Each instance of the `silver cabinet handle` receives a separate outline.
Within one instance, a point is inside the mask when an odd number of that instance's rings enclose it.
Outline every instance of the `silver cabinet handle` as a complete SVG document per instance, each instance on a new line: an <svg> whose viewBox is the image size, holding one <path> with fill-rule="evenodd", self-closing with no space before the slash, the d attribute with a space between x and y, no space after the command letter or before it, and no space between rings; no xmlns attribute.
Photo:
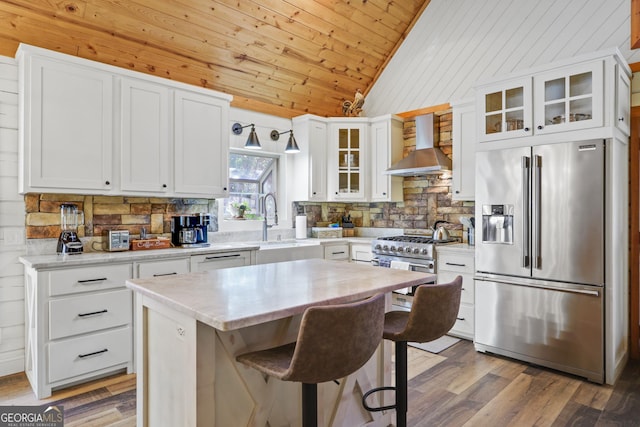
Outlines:
<svg viewBox="0 0 640 427"><path fill-rule="evenodd" d="M171 273L154 274L153 273L153 277L160 277L165 276L176 275L179 273L175 272L173 272Z"/></svg>
<svg viewBox="0 0 640 427"><path fill-rule="evenodd" d="M465 267L466 265L467 264L457 263L446 262L445 264L447 265L454 266Z"/></svg>

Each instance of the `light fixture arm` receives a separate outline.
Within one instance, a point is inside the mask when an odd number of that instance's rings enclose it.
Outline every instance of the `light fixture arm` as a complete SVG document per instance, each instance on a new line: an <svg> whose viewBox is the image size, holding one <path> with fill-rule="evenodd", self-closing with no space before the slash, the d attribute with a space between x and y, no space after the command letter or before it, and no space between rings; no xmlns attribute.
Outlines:
<svg viewBox="0 0 640 427"><path fill-rule="evenodd" d="M236 135L242 134L243 128L251 126L251 130L248 138L243 148L250 149L262 149L255 130L255 124L253 123L243 126L239 123L235 122L232 126L232 132Z"/></svg>
<svg viewBox="0 0 640 427"><path fill-rule="evenodd" d="M279 132L276 130L272 130L270 134L270 138L274 141L278 141L280 135L288 133L292 133L292 130L285 131L281 132Z"/></svg>
<svg viewBox="0 0 640 427"><path fill-rule="evenodd" d="M232 125L232 131L235 135L239 135L242 134L244 128L248 127L250 126L254 128L255 126L255 124L250 124L243 126L239 123L238 124L237 122Z"/></svg>

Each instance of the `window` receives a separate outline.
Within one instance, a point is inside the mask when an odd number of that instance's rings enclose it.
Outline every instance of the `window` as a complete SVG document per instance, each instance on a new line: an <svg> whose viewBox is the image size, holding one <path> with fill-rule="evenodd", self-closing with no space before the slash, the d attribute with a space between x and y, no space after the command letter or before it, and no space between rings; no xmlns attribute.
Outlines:
<svg viewBox="0 0 640 427"><path fill-rule="evenodd" d="M256 154L243 152L229 152L229 197L224 200L224 219L261 219L259 208L259 200L262 195L271 192L275 192L277 187L277 157L264 153ZM240 209L240 206L246 206L246 209Z"/></svg>

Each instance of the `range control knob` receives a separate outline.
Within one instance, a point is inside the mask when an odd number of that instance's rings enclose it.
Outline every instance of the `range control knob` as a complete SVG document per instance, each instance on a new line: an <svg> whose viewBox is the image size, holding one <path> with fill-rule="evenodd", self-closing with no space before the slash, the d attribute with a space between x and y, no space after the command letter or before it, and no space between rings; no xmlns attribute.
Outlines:
<svg viewBox="0 0 640 427"><path fill-rule="evenodd" d="M389 249L387 245L384 245L382 249L385 251L389 251L387 250Z"/></svg>
<svg viewBox="0 0 640 427"><path fill-rule="evenodd" d="M410 253L412 252L412 248L410 247L406 247L405 250L406 253Z"/></svg>
<svg viewBox="0 0 640 427"><path fill-rule="evenodd" d="M390 251L396 251L396 247L395 246L391 246L390 249Z"/></svg>
<svg viewBox="0 0 640 427"><path fill-rule="evenodd" d="M423 255L427 255L428 251L427 248L422 248L424 249L421 249L420 253Z"/></svg>
<svg viewBox="0 0 640 427"><path fill-rule="evenodd" d="M419 248L414 248L413 251L414 254L419 254L420 250Z"/></svg>
<svg viewBox="0 0 640 427"><path fill-rule="evenodd" d="M375 250L379 250L381 249L381 245L380 244L376 244L374 248Z"/></svg>

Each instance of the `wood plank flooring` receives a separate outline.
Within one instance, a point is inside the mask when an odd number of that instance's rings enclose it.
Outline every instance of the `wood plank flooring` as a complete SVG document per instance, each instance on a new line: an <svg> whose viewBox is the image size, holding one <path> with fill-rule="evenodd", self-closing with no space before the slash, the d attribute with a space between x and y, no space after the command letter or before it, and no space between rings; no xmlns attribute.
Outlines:
<svg viewBox="0 0 640 427"><path fill-rule="evenodd" d="M621 377L614 387L596 385L580 378L508 359L476 352L471 342L464 340L437 355L409 347L409 404L408 425L413 427L460 426L640 426L640 360L630 361ZM135 375L117 375L56 392L49 399L37 401L23 373L0 378L0 405L36 405L51 403L64 405L66 427L85 426L91 427L110 426L135 426Z"/></svg>

